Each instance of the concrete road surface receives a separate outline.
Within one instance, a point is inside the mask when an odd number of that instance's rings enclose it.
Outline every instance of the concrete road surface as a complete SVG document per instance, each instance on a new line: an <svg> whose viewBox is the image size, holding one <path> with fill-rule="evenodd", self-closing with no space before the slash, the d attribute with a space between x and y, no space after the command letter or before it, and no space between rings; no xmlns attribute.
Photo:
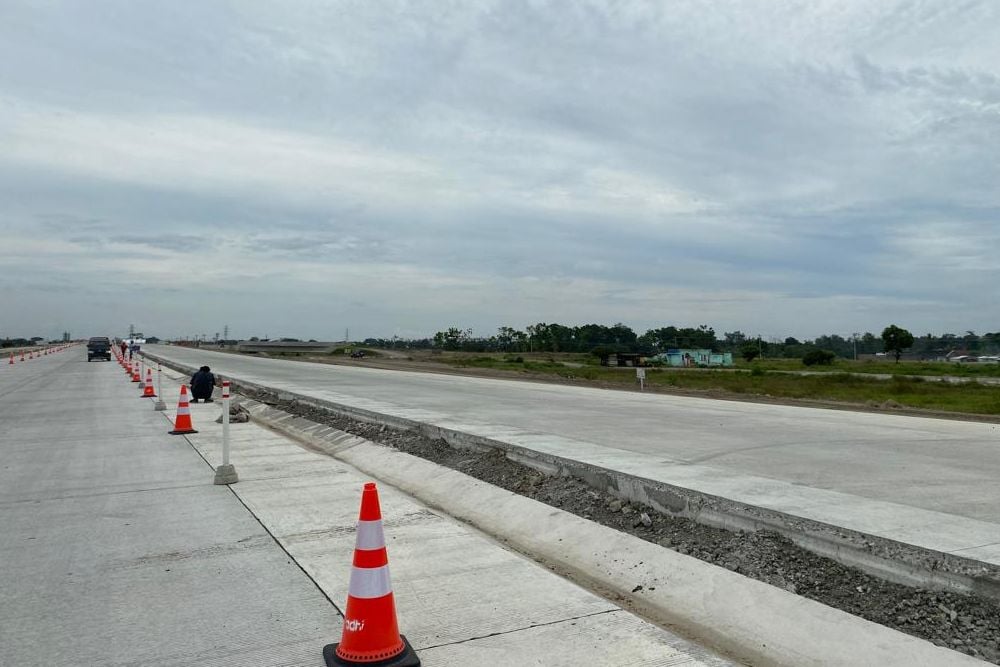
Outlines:
<svg viewBox="0 0 1000 667"><path fill-rule="evenodd" d="M1000 429L994 424L692 398L502 380L371 369L256 358L173 346L146 346L149 352L193 366L207 364L223 375L373 411L423 421L640 474L741 501L985 561L1000 563Z"/></svg>
<svg viewBox="0 0 1000 667"><path fill-rule="evenodd" d="M172 410L158 413L116 363L87 363L83 348L0 368L0 665L39 665L322 665L322 646L339 640L342 622L336 606L346 600L361 488L368 479L351 467L305 449L253 423L232 425L233 455L241 481L231 487L213 485L213 464L221 448L220 403L191 405L196 435L170 436ZM385 485L380 491L400 626L427 667L486 664L722 666L732 664L664 629L646 622ZM163 387L168 403L176 404L178 386L165 377Z"/></svg>

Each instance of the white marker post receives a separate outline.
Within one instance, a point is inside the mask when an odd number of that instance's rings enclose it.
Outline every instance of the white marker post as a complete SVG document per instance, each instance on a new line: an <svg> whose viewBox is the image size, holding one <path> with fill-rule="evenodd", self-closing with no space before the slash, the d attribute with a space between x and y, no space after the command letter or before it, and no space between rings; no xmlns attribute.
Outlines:
<svg viewBox="0 0 1000 667"><path fill-rule="evenodd" d="M645 369L637 366L636 371L636 376L640 384L640 391L644 391L644 381L646 376L645 373Z"/></svg>
<svg viewBox="0 0 1000 667"><path fill-rule="evenodd" d="M230 447L229 429L230 425L230 381L222 381L222 406L223 410L222 417L223 444L222 448L223 452L223 462L216 470L214 483L217 485L226 485L238 482L238 477L234 467L229 463Z"/></svg>
<svg viewBox="0 0 1000 667"><path fill-rule="evenodd" d="M157 399L154 404L154 411L166 411L166 405L162 398L163 395L162 390L161 365L157 362L157 385L156 389Z"/></svg>

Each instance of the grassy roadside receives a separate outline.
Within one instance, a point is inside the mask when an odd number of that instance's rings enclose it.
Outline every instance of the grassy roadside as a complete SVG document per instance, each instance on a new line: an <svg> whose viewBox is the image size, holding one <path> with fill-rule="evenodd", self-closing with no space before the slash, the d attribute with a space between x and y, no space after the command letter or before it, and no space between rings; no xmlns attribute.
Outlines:
<svg viewBox="0 0 1000 667"><path fill-rule="evenodd" d="M804 371L815 372L931 376L980 377L1000 377L1000 364L963 364L944 362L923 362L903 361L898 364L892 361L856 361L837 359L832 366L806 367L798 359L769 359L746 362L741 359L736 361L736 368L746 370L757 367L763 370L786 371Z"/></svg>
<svg viewBox="0 0 1000 667"><path fill-rule="evenodd" d="M749 372L716 371L710 370L689 371L657 368L646 368L646 385L653 389L697 391L748 398L759 397L838 402L872 407L897 405L911 408L969 414L1000 415L1000 388L972 383L952 384L919 378L902 377L898 374L889 380L851 375L859 370L832 370L823 374L802 376L771 372L762 364ZM634 370L604 368L597 365L543 358L527 358L523 355L442 356L437 360L458 368L485 368L522 373L534 377L545 376L570 380L579 380L624 387L633 387L637 383ZM801 363L794 367L786 367L779 362L769 370L803 370ZM941 376L951 365L943 364L935 375Z"/></svg>

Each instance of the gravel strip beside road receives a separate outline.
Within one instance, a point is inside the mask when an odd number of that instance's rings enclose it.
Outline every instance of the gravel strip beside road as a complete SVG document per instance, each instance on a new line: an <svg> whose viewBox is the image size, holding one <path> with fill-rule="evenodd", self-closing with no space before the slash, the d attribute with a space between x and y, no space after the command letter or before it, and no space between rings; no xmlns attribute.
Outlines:
<svg viewBox="0 0 1000 667"><path fill-rule="evenodd" d="M279 401L272 395L251 396L283 410L460 471L478 479L649 541L784 589L863 618L1000 665L1000 606L982 598L914 588L887 582L799 548L784 537L770 532L738 533L701 525L687 519L674 517L597 492L581 480L569 477L551 477L506 458L500 450L481 453L451 448L446 442L376 424L361 422L294 401Z"/></svg>

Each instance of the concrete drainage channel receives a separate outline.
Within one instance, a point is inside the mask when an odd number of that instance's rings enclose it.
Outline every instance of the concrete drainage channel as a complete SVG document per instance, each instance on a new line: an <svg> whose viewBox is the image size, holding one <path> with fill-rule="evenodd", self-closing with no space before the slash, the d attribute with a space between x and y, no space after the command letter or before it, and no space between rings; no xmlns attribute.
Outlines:
<svg viewBox="0 0 1000 667"><path fill-rule="evenodd" d="M270 424L292 435L317 431L310 424L322 424L408 453L646 541L691 556L860 617L1000 665L1000 576L983 564L728 501L692 491L548 456L501 443L357 410L247 383L234 382L241 393L288 414L268 410ZM641 595L641 583L633 589L611 595L619 604ZM295 428L288 429L288 415L294 415ZM637 611L642 612L642 601L633 599ZM194 370L170 363L183 373Z"/></svg>

